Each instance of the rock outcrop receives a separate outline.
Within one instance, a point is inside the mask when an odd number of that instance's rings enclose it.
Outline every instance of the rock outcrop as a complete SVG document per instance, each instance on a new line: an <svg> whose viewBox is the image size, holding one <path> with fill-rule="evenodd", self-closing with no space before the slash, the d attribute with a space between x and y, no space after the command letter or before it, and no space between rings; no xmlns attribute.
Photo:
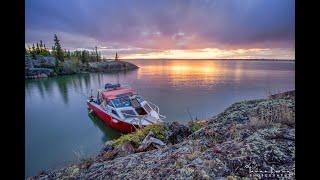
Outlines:
<svg viewBox="0 0 320 180"><path fill-rule="evenodd" d="M56 64L57 59L51 56L46 56L36 55L36 58L32 60L34 67L41 68L54 68Z"/></svg>
<svg viewBox="0 0 320 180"><path fill-rule="evenodd" d="M111 60L113 61L94 62L89 63L88 71L91 72L113 72L124 71L138 69L138 66L135 65L129 62L123 61L115 61Z"/></svg>
<svg viewBox="0 0 320 180"><path fill-rule="evenodd" d="M83 163L73 165L60 169L44 173L29 179L62 179L66 178L77 179L224 179L257 178L270 177L281 177L284 179L294 179L295 157L295 101L294 92L275 96L266 99L254 100L239 102L232 105L223 112L205 122L201 121L201 126L191 133L192 126L187 127L176 123L172 124L165 124L165 137L161 142L167 145L160 145L145 152L136 151L136 147L127 141L120 141L124 143L115 146L112 141L108 142L100 155L92 159L84 167ZM158 139L159 135L153 137L151 133L147 136Z"/></svg>
<svg viewBox="0 0 320 180"><path fill-rule="evenodd" d="M67 59L59 65L58 71L57 69L55 73L54 71L57 61L55 57L50 56L46 56L36 55L34 59L29 55L25 55L25 79L31 79L44 77L48 77L56 75L67 75L79 73L90 72L117 72L122 71L133 70L138 68L137 66L131 63L123 61L106 60L99 62L91 62L87 64L83 64L79 62Z"/></svg>
<svg viewBox="0 0 320 180"><path fill-rule="evenodd" d="M34 79L50 77L55 75L54 70L56 62L56 60L55 58L50 56L46 56L36 55L35 58L34 58L29 55L25 55L25 79Z"/></svg>

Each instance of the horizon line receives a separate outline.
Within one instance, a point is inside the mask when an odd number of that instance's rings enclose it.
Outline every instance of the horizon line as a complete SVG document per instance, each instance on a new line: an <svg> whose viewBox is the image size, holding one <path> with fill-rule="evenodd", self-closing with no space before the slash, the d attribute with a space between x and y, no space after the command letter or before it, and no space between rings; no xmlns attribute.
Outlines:
<svg viewBox="0 0 320 180"><path fill-rule="evenodd" d="M120 58L123 60L258 60L275 61L295 61L295 59L285 59L269 58ZM105 58L108 59L110 58Z"/></svg>

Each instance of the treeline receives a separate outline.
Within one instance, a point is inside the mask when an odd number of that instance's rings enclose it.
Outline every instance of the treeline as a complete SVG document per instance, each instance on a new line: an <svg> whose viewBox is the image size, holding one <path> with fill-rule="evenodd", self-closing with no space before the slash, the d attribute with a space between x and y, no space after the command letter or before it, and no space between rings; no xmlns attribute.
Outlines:
<svg viewBox="0 0 320 180"><path fill-rule="evenodd" d="M39 43L37 42L35 47L35 44L32 45L32 47L25 48L25 53L28 54L33 55L31 56L35 57L35 55L41 55L46 56L50 55L50 51L49 50L46 46L42 41L41 39Z"/></svg>
<svg viewBox="0 0 320 180"><path fill-rule="evenodd" d="M51 50L48 48L46 46L41 40L35 44L32 45L32 47L29 46L25 48L25 53L32 56L35 60L36 55L48 56L52 56L59 60L57 61L63 62L66 60L74 60L81 61L81 63L96 62L101 61L102 59L101 52L97 50L96 46L92 51L84 50L80 51L80 50L71 51L64 49L62 49L62 47L58 38L56 34L54 36L54 44L51 48Z"/></svg>

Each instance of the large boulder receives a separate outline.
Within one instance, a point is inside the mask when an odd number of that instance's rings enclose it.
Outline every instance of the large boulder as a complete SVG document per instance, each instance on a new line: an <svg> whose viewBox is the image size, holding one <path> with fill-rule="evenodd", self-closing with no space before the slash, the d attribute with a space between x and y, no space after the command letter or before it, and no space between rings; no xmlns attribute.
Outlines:
<svg viewBox="0 0 320 180"><path fill-rule="evenodd" d="M181 142L187 137L191 134L191 132L190 128L184 125L177 122L174 122L166 124L166 129L167 129L166 133L166 137L169 142L173 144L175 144Z"/></svg>
<svg viewBox="0 0 320 180"><path fill-rule="evenodd" d="M123 144L118 148L118 155L119 157L126 156L130 154L133 154L135 152L135 148L133 146L131 142L127 142Z"/></svg>
<svg viewBox="0 0 320 180"><path fill-rule="evenodd" d="M30 56L26 55L25 58L25 68L34 68L33 61L33 60Z"/></svg>

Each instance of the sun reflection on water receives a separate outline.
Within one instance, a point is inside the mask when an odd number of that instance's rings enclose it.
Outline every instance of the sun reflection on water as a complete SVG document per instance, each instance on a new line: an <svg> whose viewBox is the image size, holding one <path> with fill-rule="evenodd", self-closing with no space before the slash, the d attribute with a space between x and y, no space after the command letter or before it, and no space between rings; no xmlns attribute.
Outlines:
<svg viewBox="0 0 320 180"><path fill-rule="evenodd" d="M221 63L214 61L210 61L212 60L197 62L199 61L188 61L182 60L180 61L168 61L164 64L160 65L145 65L139 70L137 75L139 80L141 77L148 78L149 75L153 77L157 76L161 76L165 75L168 79L169 83L173 86L209 86L216 83L221 81L223 77L222 74L225 73L225 69L221 67Z"/></svg>

